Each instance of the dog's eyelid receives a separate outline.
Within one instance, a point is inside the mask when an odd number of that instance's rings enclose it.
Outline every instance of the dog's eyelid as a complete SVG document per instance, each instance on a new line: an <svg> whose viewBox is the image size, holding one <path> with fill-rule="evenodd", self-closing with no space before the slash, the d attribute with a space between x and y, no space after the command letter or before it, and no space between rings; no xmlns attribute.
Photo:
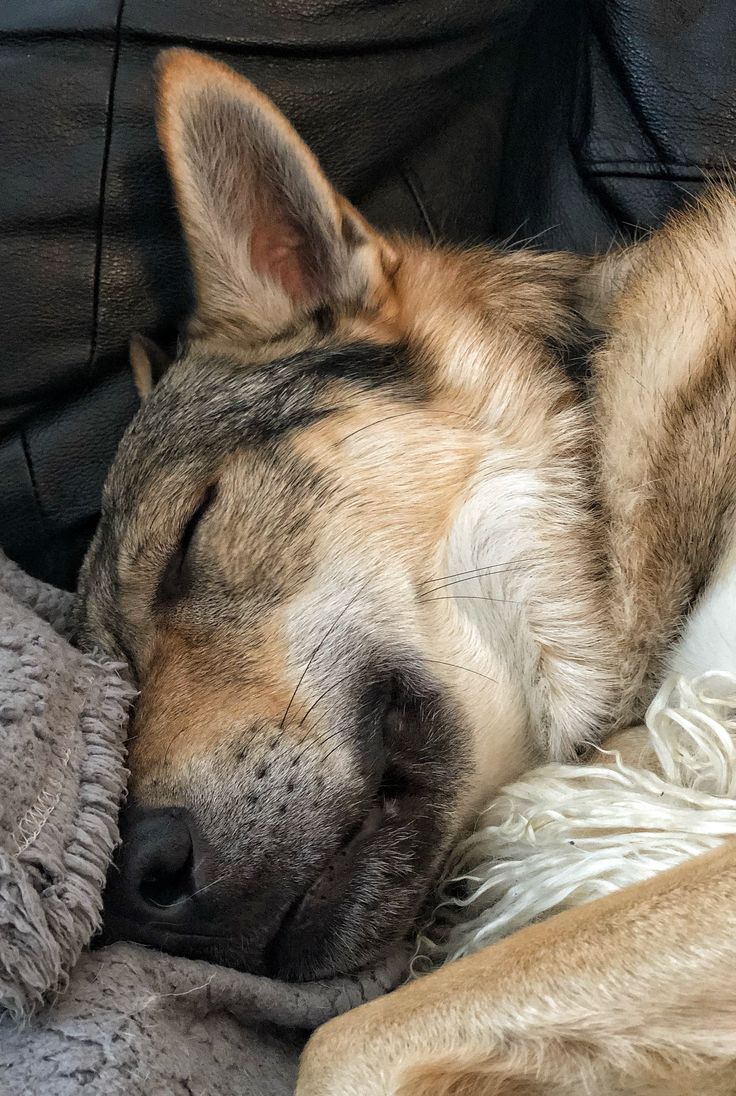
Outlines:
<svg viewBox="0 0 736 1096"><path fill-rule="evenodd" d="M198 524L215 499L217 492L217 484L211 484L206 489L199 503L194 510L185 525L179 541L177 552L181 557L182 561L185 558Z"/></svg>
<svg viewBox="0 0 736 1096"><path fill-rule="evenodd" d="M169 603L186 593L191 577L187 567L187 558L192 541L200 521L211 506L217 494L217 484L211 484L206 489L198 504L184 526L175 549L168 561L160 578L157 589L157 602L162 603Z"/></svg>

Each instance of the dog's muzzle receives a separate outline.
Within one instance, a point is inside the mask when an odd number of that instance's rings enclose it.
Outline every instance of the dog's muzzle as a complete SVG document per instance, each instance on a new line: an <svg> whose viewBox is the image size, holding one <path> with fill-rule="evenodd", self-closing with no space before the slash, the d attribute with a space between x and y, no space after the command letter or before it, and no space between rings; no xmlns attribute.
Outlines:
<svg viewBox="0 0 736 1096"><path fill-rule="evenodd" d="M231 796L218 795L218 811L207 810L207 799L195 790L192 799L200 807L128 805L121 821L122 843L109 875L105 901L104 942L122 938L264 974L299 980L355 970L387 953L408 931L446 850L458 781L457 758L450 760L448 746L457 754L459 745L446 706L437 689L407 684L394 675L389 686L372 684L356 725L356 780L347 786L323 784L314 757L301 775L302 748L278 757L256 792L241 780Z"/></svg>

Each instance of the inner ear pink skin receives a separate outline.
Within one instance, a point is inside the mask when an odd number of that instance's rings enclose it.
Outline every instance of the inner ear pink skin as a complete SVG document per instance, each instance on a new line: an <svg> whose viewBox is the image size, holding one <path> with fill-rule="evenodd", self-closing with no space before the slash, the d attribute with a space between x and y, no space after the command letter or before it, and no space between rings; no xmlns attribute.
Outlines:
<svg viewBox="0 0 736 1096"><path fill-rule="evenodd" d="M310 294L310 288L305 272L304 254L305 242L303 235L294 228L276 220L267 222L253 227L250 240L250 258L253 271L279 284L295 303L304 303Z"/></svg>

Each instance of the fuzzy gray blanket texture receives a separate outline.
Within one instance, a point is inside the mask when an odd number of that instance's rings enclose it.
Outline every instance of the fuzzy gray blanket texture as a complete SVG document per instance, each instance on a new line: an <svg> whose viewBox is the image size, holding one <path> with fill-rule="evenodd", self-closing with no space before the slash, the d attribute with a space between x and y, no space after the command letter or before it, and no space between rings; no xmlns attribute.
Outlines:
<svg viewBox="0 0 736 1096"><path fill-rule="evenodd" d="M128 709L134 694L119 664L80 652L72 644L75 597L31 579L0 554L0 1096L98 1096L286 1096L293 1091L300 1051L309 1032L325 1020L389 989L401 975L402 956L365 975L309 984L289 985L123 943L91 951L85 949L100 923L105 875L118 834L116 817L125 786L124 743Z"/></svg>

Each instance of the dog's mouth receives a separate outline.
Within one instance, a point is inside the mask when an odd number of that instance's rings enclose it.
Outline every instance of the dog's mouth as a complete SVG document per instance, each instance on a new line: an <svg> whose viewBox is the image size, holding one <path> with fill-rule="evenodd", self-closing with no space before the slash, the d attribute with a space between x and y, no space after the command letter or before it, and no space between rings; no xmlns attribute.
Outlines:
<svg viewBox="0 0 736 1096"><path fill-rule="evenodd" d="M314 966L309 957L324 935L325 923L332 918L335 907L350 903L351 894L362 867L371 861L375 863L385 859L387 841L395 848L397 843L392 838L407 826L411 827L417 817L417 810L424 798L424 793L398 765L392 765L386 771L377 792L376 799L360 823L351 827L338 849L329 856L316 877L302 894L291 903L267 949L266 968L272 974L287 978L299 977Z"/></svg>
<svg viewBox="0 0 736 1096"><path fill-rule="evenodd" d="M381 735L385 751L385 766L376 788L360 819L347 830L339 847L329 855L310 884L288 907L266 951L267 970L283 978L321 977L335 972L335 956L341 954L338 970L352 970L378 957L408 933L421 903L439 867L447 843L449 818L456 784L453 768L440 744L450 733L447 706L438 689L416 686L397 676L391 682L388 700L382 718Z"/></svg>
<svg viewBox="0 0 736 1096"><path fill-rule="evenodd" d="M314 854L316 837L307 831L274 841L273 847L255 849L265 866L249 880L230 871L225 882L193 888L186 902L160 902L162 891L157 882L157 908L149 918L120 917L120 901L114 897L108 909L114 937L136 940L187 956L213 959L230 966L289 980L305 980L354 971L383 958L408 934L447 849L458 783L458 743L449 707L440 688L394 676L382 685L383 702L367 735L380 742L380 765L373 765L361 789L334 789L336 801L353 794L354 807L342 821L343 833L324 842L322 853ZM213 876L221 874L221 865L212 864ZM189 860L180 869L189 870Z"/></svg>

